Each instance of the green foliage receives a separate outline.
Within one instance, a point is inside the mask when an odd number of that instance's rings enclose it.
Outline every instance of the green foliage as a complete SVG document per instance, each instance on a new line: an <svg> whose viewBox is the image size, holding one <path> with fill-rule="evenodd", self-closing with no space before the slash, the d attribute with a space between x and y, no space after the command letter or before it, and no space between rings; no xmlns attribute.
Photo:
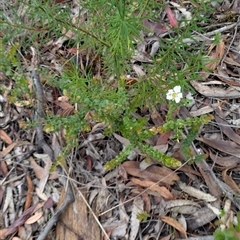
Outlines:
<svg viewBox="0 0 240 240"><path fill-rule="evenodd" d="M218 229L214 232L214 239L217 240L239 240L240 238L240 212L238 212L237 217L237 225L233 225L233 223L230 223L228 227L225 229L224 230Z"/></svg>
<svg viewBox="0 0 240 240"><path fill-rule="evenodd" d="M188 118L184 119L178 119L174 120L173 118L171 121L169 117L169 119L163 126L157 127L159 128L154 127L149 130L153 133L161 133L166 132L173 131L174 135L174 136L178 141L182 140L181 143L181 147L180 149L182 153L185 157L185 159L191 159L194 161L198 161L199 158L201 160L202 156L196 155L198 156L193 157L190 147L192 143L196 137L202 124L206 124L212 120L214 116L210 115L203 115L199 117ZM188 131L187 136L184 140L183 138L183 131L184 131L186 130Z"/></svg>
<svg viewBox="0 0 240 240"><path fill-rule="evenodd" d="M0 11L0 23L5 33L0 40L0 53L3 60L0 64L0 70L4 72L16 82L16 88L11 94L12 102L16 101L18 96L23 92L29 95L28 83L23 73L25 68L19 63L25 61L18 51L28 52L30 46L37 46L40 56L44 55L44 50L50 40L62 37L66 31L72 32L75 38L70 40L66 47L76 47L89 50L101 58L102 78L96 78L93 67L81 71L74 61L66 59L63 65L62 74L57 77L43 64L40 66L41 74L46 74L50 84L59 88L62 93L69 97L71 103L77 106L73 115L65 117L60 117L48 114L45 124L45 130L54 131L65 128L67 145L64 153L68 154L69 150L78 144L77 139L79 131L90 131L92 122L102 122L106 124L105 134L110 134L114 132L119 132L130 141L130 145L123 149L121 153L114 159L106 164L105 169L111 169L122 162L134 148L138 148L143 153L159 161L168 166L179 166L180 162L154 149L144 141L159 132L174 130L176 140L182 140L182 133L186 127L190 129L187 138L182 143L182 151L189 156L188 149L195 137L201 124L209 121L210 117L180 119L174 120L172 116L174 109L179 108L180 104L168 104L170 106L165 124L157 130L147 128L147 118L136 119L131 115L143 106L150 109L160 103L166 103L166 92L175 86L180 85L183 92L191 89L188 82L199 78L198 73L204 66L204 45L199 49L184 42L184 38L191 38L193 30L200 33L204 30L198 25L198 21L207 21L201 16L212 12L211 3L204 1L192 1L197 8L193 13L192 20L185 22L185 27L173 29L173 33L169 34L168 38L161 39L161 50L152 58L153 64L142 63L148 75L138 78L138 82L132 85L127 85L124 76L128 75L131 70L130 60L136 48L136 44L143 41L140 35L140 30L149 31L143 25L143 20L147 18L157 22L159 18L158 13L165 9L166 5L161 1L149 0L145 1L139 0L134 1L126 0L91 0L81 1L80 11L87 11L87 20L78 17L72 21L71 9L62 7L62 4L52 4L48 1L26 1L17 1L15 6L8 5L8 15ZM22 10L20 14L18 8Z"/></svg>
<svg viewBox="0 0 240 240"><path fill-rule="evenodd" d="M147 213L148 212L143 211L137 214L137 218L140 222L145 221L151 216Z"/></svg>

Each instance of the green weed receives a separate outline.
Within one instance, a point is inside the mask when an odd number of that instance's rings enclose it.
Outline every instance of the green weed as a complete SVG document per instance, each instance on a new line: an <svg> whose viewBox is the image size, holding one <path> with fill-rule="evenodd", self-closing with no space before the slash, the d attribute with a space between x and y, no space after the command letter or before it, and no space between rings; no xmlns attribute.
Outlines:
<svg viewBox="0 0 240 240"><path fill-rule="evenodd" d="M183 93L191 89L189 81L199 79L198 73L203 67L205 48L197 43L190 45L184 42L184 38L192 38L192 31L203 32L202 27L197 23L209 20L202 17L206 12L212 13L211 4L204 1L191 1L199 7L193 13L191 21L186 21L184 28L175 28L169 37L160 39L161 48L152 59L152 64L141 63L148 73L144 76L139 77L137 82L132 85L128 85L124 77L131 72L131 65L130 60L135 51L137 43L143 41L140 30L148 31L143 25L143 20L147 18L156 21L160 21L158 13L164 10L166 6L160 1L151 0L145 1L138 0L134 1L124 0L89 0L83 1L80 11L86 12L87 16L86 21L78 17L72 21L71 9L60 4L51 4L47 1L29 1L25 0L15 6L8 5L0 14L0 24L2 25L4 34L1 38L1 56L4 60L0 65L0 71L3 71L16 82L16 87L11 96L13 101L21 95L21 91L31 94L28 89L28 84L24 77L24 67L21 63L28 60L22 58L19 52L27 53L30 46L35 46L39 51L40 58L44 52L44 48L50 40L63 36L63 32L71 31L75 38L66 42L67 47L77 47L81 49L86 49L100 59L101 71L101 77L96 77L94 66L80 71L73 59L65 59L61 75L53 73L46 68L45 63L41 63L40 70L48 79L48 84L58 87L63 94L69 97L71 103L78 105L74 114L66 117L61 117L49 114L45 122L46 128L56 131L63 128L66 130L67 145L64 151L65 154L77 144L77 136L80 131L90 131L90 122L86 116L90 114L91 121L106 123L105 135L115 132L119 132L130 141L130 145L125 148L116 158L105 165L106 169L111 169L122 162L134 148L138 148L144 153L162 162L168 166L179 166L179 161L155 150L143 141L159 132L147 128L147 120L143 118L137 119L133 117L132 113L137 111L143 107L147 107L151 110L159 104L168 102L170 106L166 124L160 129L166 131L174 131L176 139L180 140L185 127L191 129L188 136L183 142L183 151L187 153L189 146L194 139L202 122L203 118L189 118L184 120L178 119L176 122L172 115L173 110L185 104L183 100L176 104L166 100L166 93L176 86L180 86ZM206 123L210 121L211 117L203 117ZM21 8L24 14L19 14Z"/></svg>

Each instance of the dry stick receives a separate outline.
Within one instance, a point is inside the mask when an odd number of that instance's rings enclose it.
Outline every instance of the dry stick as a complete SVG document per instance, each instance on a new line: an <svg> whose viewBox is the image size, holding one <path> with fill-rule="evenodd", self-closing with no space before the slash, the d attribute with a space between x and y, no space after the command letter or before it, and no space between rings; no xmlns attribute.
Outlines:
<svg viewBox="0 0 240 240"><path fill-rule="evenodd" d="M211 37L218 33L221 33L231 29L235 27L236 27L237 23L236 23L226 26L223 27L210 32L208 32L204 34L197 34L202 36L205 37ZM197 41L198 40L200 40L198 36L196 35L194 35L190 38L192 39L183 39L184 42L189 43L193 43Z"/></svg>
<svg viewBox="0 0 240 240"><path fill-rule="evenodd" d="M238 20L234 28L234 34L230 43L227 49L227 50L224 55L221 61L221 68L222 66L224 61L229 52L230 49L234 41L235 41L236 35L238 31L238 27L240 23L240 16L238 16Z"/></svg>
<svg viewBox="0 0 240 240"><path fill-rule="evenodd" d="M36 96L36 102L35 121L37 122L36 131L37 138L36 141L37 145L44 150L44 152L48 154L52 161L54 160L54 155L53 151L46 142L44 136L42 123L41 125L42 118L43 120L45 116L44 107L43 109L44 95L39 74L37 70L38 64L38 58L36 52L36 50L32 47L31 46L32 54L32 78Z"/></svg>
<svg viewBox="0 0 240 240"><path fill-rule="evenodd" d="M40 78L39 74L37 70L38 64L38 58L36 52L36 50L32 47L31 46L32 54L32 75L33 83L36 93L36 104L35 121L36 119L38 125L36 126L37 138L37 145L40 147L48 154L52 161L54 160L54 155L53 151L46 142L44 138L43 130L43 126L41 124L42 119L45 117L45 114L43 106L44 99L44 95L41 82L40 83ZM69 183L67 185L65 180L66 189L67 187L65 198L61 205L59 207L48 222L44 230L39 236L36 240L44 240L47 236L47 235L51 230L54 225L57 221L60 215L70 203L74 201L74 196L72 188Z"/></svg>

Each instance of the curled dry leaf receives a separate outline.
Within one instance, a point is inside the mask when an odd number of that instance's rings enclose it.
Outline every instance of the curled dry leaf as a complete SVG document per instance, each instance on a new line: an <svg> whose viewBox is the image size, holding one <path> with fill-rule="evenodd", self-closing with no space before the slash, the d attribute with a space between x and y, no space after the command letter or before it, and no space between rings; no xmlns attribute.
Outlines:
<svg viewBox="0 0 240 240"><path fill-rule="evenodd" d="M38 179L41 179L44 173L44 168L43 168L37 164L35 160L31 157L29 158L30 164L32 167L35 174Z"/></svg>
<svg viewBox="0 0 240 240"><path fill-rule="evenodd" d="M202 207L198 204L194 202L189 200L180 199L178 200L171 200L166 202L166 209L170 209L174 207L185 206L195 206L199 208L200 208Z"/></svg>
<svg viewBox="0 0 240 240"><path fill-rule="evenodd" d="M144 26L154 32L157 36L165 33L169 31L169 28L160 22L154 22L147 19L144 19L143 24Z"/></svg>
<svg viewBox="0 0 240 240"><path fill-rule="evenodd" d="M8 173L8 169L7 165L5 161L0 161L0 176L3 175L1 176L6 177Z"/></svg>
<svg viewBox="0 0 240 240"><path fill-rule="evenodd" d="M28 190L27 189L27 194L25 203L24 207L24 211L27 210L30 206L32 201L33 185L33 184L29 175L27 173L26 177Z"/></svg>
<svg viewBox="0 0 240 240"><path fill-rule="evenodd" d="M209 168L209 166L204 159L203 160L196 163L197 167L198 167L199 171L204 179L207 186L210 194L216 197L221 197L222 195L222 191L219 186L216 182L210 171L207 171L205 170Z"/></svg>
<svg viewBox="0 0 240 240"><path fill-rule="evenodd" d="M4 130L0 129L0 139L2 139L5 143L9 144L12 144L12 140L9 136Z"/></svg>
<svg viewBox="0 0 240 240"><path fill-rule="evenodd" d="M155 182L149 181L142 181L138 179L134 178L131 179L131 180L134 184L147 188L149 188L149 190L157 192L159 194L166 199L169 200L173 199L173 195L171 193L166 187L162 187L158 186Z"/></svg>
<svg viewBox="0 0 240 240"><path fill-rule="evenodd" d="M228 127L228 122L216 115L215 117L215 121L219 124L219 127L221 130L226 136L237 144L240 145L240 137L229 125Z"/></svg>
<svg viewBox="0 0 240 240"><path fill-rule="evenodd" d="M240 146L231 141L227 141L218 139L200 138L197 138L198 140L203 142L208 145L214 148L220 150L218 151L224 152L236 157L240 158Z"/></svg>
<svg viewBox="0 0 240 240"><path fill-rule="evenodd" d="M222 172L222 176L225 183L229 186L236 192L239 194L240 194L240 190L238 186L235 182L231 177L227 175L227 171L237 166L235 165L232 166L226 169Z"/></svg>
<svg viewBox="0 0 240 240"><path fill-rule="evenodd" d="M187 234L185 229L183 225L176 220L170 217L164 216L163 217L162 215L161 220L164 222L168 224L176 229L183 234L184 234L184 237L187 238Z"/></svg>
<svg viewBox="0 0 240 240"><path fill-rule="evenodd" d="M152 165L144 170L145 171L141 171L139 162L131 161L125 161L121 166L125 169L127 173L133 176L138 177L144 178L144 179L157 182L160 181L163 183L170 184L170 185L174 184L174 182L179 180L179 178L177 174L170 169L166 168L167 167L162 167L154 165Z"/></svg>
<svg viewBox="0 0 240 240"><path fill-rule="evenodd" d="M25 224L29 224L27 225L32 224L36 222L42 217L43 213L42 211L40 212L38 212L36 213L28 219L25 223Z"/></svg>
<svg viewBox="0 0 240 240"><path fill-rule="evenodd" d="M234 156L222 157L217 156L210 151L209 150L209 155L212 160L212 161L221 166L225 167L229 167L235 164L239 164L240 162L240 158Z"/></svg>
<svg viewBox="0 0 240 240"><path fill-rule="evenodd" d="M216 98L234 99L239 98L240 92L236 87L233 87L231 86L227 88L217 87L212 87L206 86L201 82L194 80L193 79L190 83L195 89L197 91L203 95L207 97Z"/></svg>
<svg viewBox="0 0 240 240"><path fill-rule="evenodd" d="M218 66L222 59L224 55L224 51L225 45L223 40L222 39L216 47L216 49L215 53L213 53L210 57L210 61L212 61L205 66L205 67L212 70L215 70L217 66Z"/></svg>
<svg viewBox="0 0 240 240"><path fill-rule="evenodd" d="M195 198L204 200L208 202L212 202L217 200L216 197L213 196L209 194L203 192L193 187L189 186L188 186L184 183L180 181L179 180L178 184L181 189L181 190L185 192L191 196L195 197Z"/></svg>

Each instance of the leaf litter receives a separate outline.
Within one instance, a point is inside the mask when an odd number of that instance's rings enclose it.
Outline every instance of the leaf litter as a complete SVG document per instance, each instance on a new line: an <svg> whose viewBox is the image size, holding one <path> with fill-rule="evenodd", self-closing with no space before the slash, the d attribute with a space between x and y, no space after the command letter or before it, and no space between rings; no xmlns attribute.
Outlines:
<svg viewBox="0 0 240 240"><path fill-rule="evenodd" d="M190 116L200 116L206 113L214 112L214 120L199 130L199 136L193 143L193 151L199 149L204 153L202 162L173 169L167 168L142 156L136 149L131 157L112 172L105 173L103 167L104 162L117 155L120 149L128 145L129 141L116 133L109 137L103 136L104 123L99 129L95 123L90 133L79 136L79 144L70 155L64 170L68 178L68 182L85 193L83 196L75 199L76 209L86 203L82 199L86 200L99 221L95 228L102 227L105 231L104 239L118 238L129 239L147 238L149 236L161 239L184 239L192 235L211 235L216 227L214 223L222 207L227 214L221 218L221 229L236 221L235 213L231 209L232 203L235 212L240 210L234 201L239 201L233 193L240 193L239 186L239 125L235 124L239 119L238 107L231 110L234 105L238 104L239 92L239 69L240 65L238 23L234 23L203 33L193 33L190 39L184 39L185 43L192 44L193 39L205 43L209 48L207 57L209 61L205 66L208 70L199 73L199 81L192 80L191 84L196 91L193 105L187 109ZM44 153L32 154L37 150L33 141L35 132L26 128L15 128L23 120L32 119L32 112L28 107L33 100L28 99L10 104L9 93L14 87L14 81L1 72L1 83L6 89L4 96L0 97L1 110L0 129L1 148L0 181L0 202L1 206L0 221L0 237L4 239L13 234L20 239L33 239L34 235L39 235L49 220L49 215L53 216L67 187L59 181L60 173L54 175L50 168L52 164L51 159ZM153 21L146 18L142 21L145 27L142 41L137 44L135 53L130 60L136 76L125 77L129 84L133 84L141 77L147 75L147 71L139 63L152 64L154 55L162 48L159 38L173 32L177 26L183 27L186 22L192 19L191 8L188 9L171 0L165 10L167 21ZM62 74L62 65L68 62L66 52L73 56L79 53L81 69L93 68L95 56L86 49L70 48L63 50L64 42L77 38L73 32L62 29L63 36L48 42L45 46L42 57L50 69L55 70L57 74ZM178 143L173 141L170 133L158 134L158 139L153 139L153 146L160 151L176 155L178 159L183 160ZM74 105L63 95L57 98L51 90L47 101L54 106L53 112L63 117L74 114ZM165 123L164 105L151 111L149 124L158 127ZM64 129L55 138L53 148L57 157L64 143ZM237 0L231 4L222 4L222 10L217 18L226 17L226 11L237 11L239 7ZM222 202L221 188L232 190L232 198ZM209 44L211 37L215 34L222 34L218 44ZM63 236L58 225L54 234L58 240ZM145 211L149 215L141 222L137 216ZM44 131L48 134L49 142L53 141L51 130L46 127ZM81 218L90 216L82 210L77 213L82 214ZM24 12L19 9L19 16L24 17ZM170 231L170 227L176 230L176 236ZM67 1L57 1L56 4L65 4ZM77 230L73 228L69 231L76 234ZM81 17L82 24L85 20L84 13ZM96 69L100 76L101 71ZM57 54L62 56L59 60ZM46 86L45 93L49 91ZM38 206L38 212L34 212ZM88 234L88 228L84 234Z"/></svg>

